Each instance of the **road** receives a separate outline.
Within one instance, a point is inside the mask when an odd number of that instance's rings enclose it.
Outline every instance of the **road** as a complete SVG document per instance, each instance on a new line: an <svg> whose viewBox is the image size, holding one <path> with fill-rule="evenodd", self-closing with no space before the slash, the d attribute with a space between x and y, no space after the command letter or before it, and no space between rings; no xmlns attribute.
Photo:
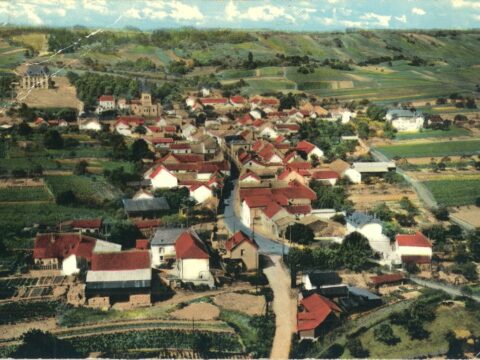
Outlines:
<svg viewBox="0 0 480 360"><path fill-rule="evenodd" d="M241 222L241 220L235 212L234 205L237 200L235 194L237 193L236 189L238 181L236 180L232 183L234 183L234 188L231 192L230 196L228 200L228 205L225 206L224 215L224 221L229 230L233 233L240 230L248 235L252 235L252 230ZM282 255L284 251L284 253L288 253L288 247L286 244L285 246L254 231L254 238L260 248L260 252L263 254L268 255L272 254L277 255Z"/></svg>
<svg viewBox="0 0 480 360"><path fill-rule="evenodd" d="M291 295L290 280L290 276L287 270L282 265L280 255L270 255L271 265L264 268L264 272L274 293L273 305L273 309L276 315L276 330L271 352L270 359L289 359L292 335L296 330L296 302L294 296Z"/></svg>
<svg viewBox="0 0 480 360"><path fill-rule="evenodd" d="M410 280L415 283L422 286L428 287L434 289L441 290L452 296L463 296L468 297L472 299L477 302L480 302L480 296L471 295L467 295L463 293L459 287L451 285L443 284L443 283L431 280L422 279L414 276L410 276Z"/></svg>

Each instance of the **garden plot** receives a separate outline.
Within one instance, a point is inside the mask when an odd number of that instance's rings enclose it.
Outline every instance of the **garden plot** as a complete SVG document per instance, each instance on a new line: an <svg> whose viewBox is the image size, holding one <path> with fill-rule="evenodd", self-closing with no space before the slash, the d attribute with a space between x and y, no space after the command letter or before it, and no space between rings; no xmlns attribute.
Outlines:
<svg viewBox="0 0 480 360"><path fill-rule="evenodd" d="M206 302L201 302L197 303L192 303L181 309L179 309L171 313L172 316L178 319L189 320L193 319L196 320L213 320L218 318L220 311L217 306L211 304Z"/></svg>
<svg viewBox="0 0 480 360"><path fill-rule="evenodd" d="M262 296L258 296L249 294L229 293L225 293L215 296L213 299L216 304L225 309L229 310L238 311L252 316L257 315L262 315L265 311L265 298Z"/></svg>

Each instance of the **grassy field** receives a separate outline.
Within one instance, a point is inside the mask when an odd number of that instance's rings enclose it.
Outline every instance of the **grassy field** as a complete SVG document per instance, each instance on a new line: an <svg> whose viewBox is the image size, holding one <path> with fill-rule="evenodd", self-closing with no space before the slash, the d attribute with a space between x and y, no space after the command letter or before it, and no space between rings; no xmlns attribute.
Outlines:
<svg viewBox="0 0 480 360"><path fill-rule="evenodd" d="M464 179L457 179L453 180L437 180L427 181L423 183L432 193L438 203L447 206L457 206L474 204L477 197L480 197L480 179L462 180Z"/></svg>
<svg viewBox="0 0 480 360"><path fill-rule="evenodd" d="M217 75L220 79L225 80L236 79L254 77L255 75L255 70L243 69L233 69L231 70L225 70L218 73Z"/></svg>
<svg viewBox="0 0 480 360"><path fill-rule="evenodd" d="M106 200L111 200L120 195L101 177L89 176L91 177L71 175L72 176L46 176L45 179L47 184L55 196L64 191L72 190L77 198L82 201L93 202L99 204Z"/></svg>
<svg viewBox="0 0 480 360"><path fill-rule="evenodd" d="M426 129L420 132L416 133L397 133L395 137L398 140L423 139L421 138L440 138L451 137L466 136L470 136L471 134L469 130L462 128L454 127L446 131L442 130L436 130Z"/></svg>
<svg viewBox="0 0 480 360"><path fill-rule="evenodd" d="M404 158L429 157L451 156L458 155L458 156L465 155L475 155L480 154L480 139L474 139L476 140L460 141L453 141L435 142L412 144L407 144L377 147L377 149L389 158L399 157Z"/></svg>
<svg viewBox="0 0 480 360"><path fill-rule="evenodd" d="M18 187L4 188L0 189L0 202L14 202L37 201L47 201L52 200L52 197L48 191L42 186L36 187Z"/></svg>
<svg viewBox="0 0 480 360"><path fill-rule="evenodd" d="M477 315L473 314L462 307L457 307L454 309L443 307L438 307L436 319L424 327L430 332L430 337L425 340L411 340L404 328L392 324L394 334L400 338L401 342L392 346L386 345L374 339L374 328L370 329L360 336L363 347L370 351L369 357L374 358L418 358L419 355L440 352L448 349L448 343L445 338L445 335L448 330L461 329L469 329L475 337L480 335L480 322ZM345 358L351 357L346 350L342 357Z"/></svg>

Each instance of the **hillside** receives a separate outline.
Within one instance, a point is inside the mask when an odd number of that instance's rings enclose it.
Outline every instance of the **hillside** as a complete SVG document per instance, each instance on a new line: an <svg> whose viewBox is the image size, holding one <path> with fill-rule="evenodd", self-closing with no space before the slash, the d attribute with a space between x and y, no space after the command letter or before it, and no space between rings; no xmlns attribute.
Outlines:
<svg viewBox="0 0 480 360"><path fill-rule="evenodd" d="M32 48L32 35L45 42L34 46L44 55L38 59L46 59L43 49L57 50L69 45L80 36L84 38L78 47L69 49L69 53L57 55L50 64L64 70L92 70L141 76L159 81L166 79L176 71L172 66L183 60L188 68L187 77L214 73L224 85L242 79L246 80L247 85L240 90L246 94L274 91L303 91L324 97L336 97L342 99L356 99L367 98L380 102L385 102L435 98L456 92L471 95L477 90L476 86L480 83L479 61L480 30L464 31L390 31L385 30L326 33L286 33L282 32L215 30L204 31L189 29L155 31L151 33L135 31L104 32L85 40L88 30L29 29L15 28L0 32L4 41L12 46ZM155 70L131 66L140 58ZM253 55L253 63L247 64L249 52ZM19 63L23 60L17 56L15 60ZM11 66L13 62L3 64Z"/></svg>

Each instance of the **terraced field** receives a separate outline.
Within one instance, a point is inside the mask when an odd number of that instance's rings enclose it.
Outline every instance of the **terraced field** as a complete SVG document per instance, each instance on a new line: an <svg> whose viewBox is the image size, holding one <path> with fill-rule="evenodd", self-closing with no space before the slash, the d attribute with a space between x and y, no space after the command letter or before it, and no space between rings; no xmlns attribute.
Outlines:
<svg viewBox="0 0 480 360"><path fill-rule="evenodd" d="M45 177L46 182L54 195L56 196L61 193L69 190L73 191L78 200L101 204L105 200L112 200L118 195L115 190L100 177L91 177L71 175L72 176L49 176Z"/></svg>
<svg viewBox="0 0 480 360"><path fill-rule="evenodd" d="M22 187L0 188L0 202L15 202L38 201L52 201L52 197L50 193L42 186L37 186L33 187Z"/></svg>

